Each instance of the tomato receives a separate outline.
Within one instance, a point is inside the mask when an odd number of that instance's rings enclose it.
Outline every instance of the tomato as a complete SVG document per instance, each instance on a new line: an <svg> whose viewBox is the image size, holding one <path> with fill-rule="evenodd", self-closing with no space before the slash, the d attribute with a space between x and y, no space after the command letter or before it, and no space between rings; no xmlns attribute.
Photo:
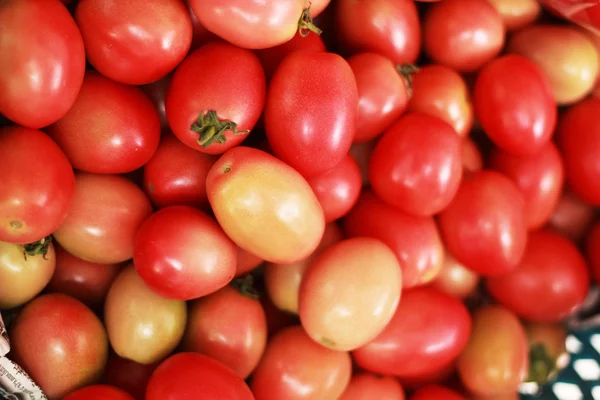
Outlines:
<svg viewBox="0 0 600 400"><path fill-rule="evenodd" d="M474 141L469 138L464 138L462 141L462 159L463 169L465 173L470 173L477 172L483 169L483 158L481 152Z"/></svg>
<svg viewBox="0 0 600 400"><path fill-rule="evenodd" d="M76 388L96 382L100 377L107 361L108 347L106 332L101 322L96 315L79 301L62 294L48 294L39 297L31 302L22 310L11 328L11 358L20 365L43 390L50 399L62 398Z"/></svg>
<svg viewBox="0 0 600 400"><path fill-rule="evenodd" d="M398 381L392 377L384 377L366 373L354 374L348 386L342 395L338 400L371 400L375 399L380 400L405 400L404 390Z"/></svg>
<svg viewBox="0 0 600 400"><path fill-rule="evenodd" d="M520 316L529 320L545 322L558 321L569 315L581 305L588 293L590 281L585 260L575 245L560 235L549 231L538 231L529 235L528 242L524 257L517 268L505 275L488 279L487 284L488 291L503 305ZM543 298L543 302L538 301Z"/></svg>
<svg viewBox="0 0 600 400"><path fill-rule="evenodd" d="M191 7L190 0L184 0L188 9L192 24L192 37L191 50L194 50L210 42L219 40L218 36L217 36L204 27L200 22L194 13Z"/></svg>
<svg viewBox="0 0 600 400"><path fill-rule="evenodd" d="M161 129L164 132L169 130L169 124L166 115L165 102L165 98L171 79L172 75L170 74L156 81L146 85L140 86L140 88L152 102L158 113Z"/></svg>
<svg viewBox="0 0 600 400"><path fill-rule="evenodd" d="M437 368L432 372L406 377L400 377L399 380L406 390L413 390L429 385L441 385L447 382L451 382L454 377L455 371L456 359Z"/></svg>
<svg viewBox="0 0 600 400"><path fill-rule="evenodd" d="M239 290L229 285L212 294L194 301L189 306L189 320L183 340L183 350L201 353L221 362L231 368L241 379L246 379L256 367L265 349L267 342L267 330L266 317L262 306L253 293L244 293L252 287L245 287L243 281Z"/></svg>
<svg viewBox="0 0 600 400"><path fill-rule="evenodd" d="M257 57L251 51L239 48L227 43L217 42L205 45L191 53L179 66L173 75L165 100L167 118L174 134L186 145L199 151L210 154L220 154L242 142L257 122L264 107L266 95L266 85L264 72ZM205 60L222 60L210 62Z"/></svg>
<svg viewBox="0 0 600 400"><path fill-rule="evenodd" d="M108 385L91 385L74 391L67 395L63 400L135 400L132 396L126 392L118 388Z"/></svg>
<svg viewBox="0 0 600 400"><path fill-rule="evenodd" d="M351 238L339 242L331 246L310 264L302 279L299 294L299 314L302 325L308 335L317 342L330 349L350 351L364 345L380 334L392 318L400 300L402 281L400 265L392 250L379 240L371 238Z"/></svg>
<svg viewBox="0 0 600 400"><path fill-rule="evenodd" d="M432 283L433 287L442 292L456 298L462 299L466 298L475 292L479 282L479 276L459 262L447 252L444 256L444 263L442 268L436 278Z"/></svg>
<svg viewBox="0 0 600 400"><path fill-rule="evenodd" d="M527 237L527 230L525 222L523 195L511 180L498 172L484 170L464 179L457 194L449 206L440 214L438 219L444 240L449 252L460 262L473 271L484 276L505 274L516 267L524 254Z"/></svg>
<svg viewBox="0 0 600 400"><path fill-rule="evenodd" d="M111 346L119 356L143 364L151 364L161 360L173 351L183 336L187 318L186 302L163 298L148 288L132 266L124 269L113 283L106 298L104 310L104 319Z"/></svg>
<svg viewBox="0 0 600 400"><path fill-rule="evenodd" d="M591 205L600 205L600 187L595 184L600 177L600 164L598 160L600 156L600 124L597 120L597 116L600 111L600 99L592 97L573 106L561 115L557 135L565 166L568 185L573 192Z"/></svg>
<svg viewBox="0 0 600 400"><path fill-rule="evenodd" d="M600 284L600 224L596 223L591 229L586 239L586 252L587 258L591 272L592 277L595 279L596 283Z"/></svg>
<svg viewBox="0 0 600 400"><path fill-rule="evenodd" d="M342 240L343 234L339 226L334 223L327 224L322 238L318 246L312 254L307 258L291 264L285 264L267 263L264 268L264 281L266 291L275 306L284 311L296 314L298 313L298 304L300 285L306 270L311 263L325 250L334 244Z"/></svg>
<svg viewBox="0 0 600 400"><path fill-rule="evenodd" d="M525 326L528 339L529 347L530 366L527 381L532 381L542 385L554 379L560 370L566 367L570 360L566 347L567 334L564 325L562 323L530 323Z"/></svg>
<svg viewBox="0 0 600 400"><path fill-rule="evenodd" d="M350 149L356 127L358 97L356 83L352 70L346 61L337 54L311 51L297 51L285 58L276 71L270 83L264 113L265 127L269 144L276 156L307 177L318 175L326 172L339 164Z"/></svg>
<svg viewBox="0 0 600 400"><path fill-rule="evenodd" d="M526 157L519 157L504 151L498 150L493 151L489 159L491 167L511 178L521 191L525 200L525 216L528 229L533 230L542 227L550 218L559 200L562 190L564 179L564 168L560 154L554 143L550 142L541 148L537 154Z"/></svg>
<svg viewBox="0 0 600 400"><path fill-rule="evenodd" d="M377 143L377 140L369 140L371 141L357 143L353 144L350 149L349 154L354 158L358 165L361 173L362 182L363 186L368 185L369 183L368 169L371 155Z"/></svg>
<svg viewBox="0 0 600 400"><path fill-rule="evenodd" d="M526 377L528 366L528 350L526 334L523 327L517 317L509 311L499 306L488 306L475 311L473 315L473 326L468 345L458 359L457 369L463 383L474 395L487 396L493 396L516 391L519 385Z"/></svg>
<svg viewBox="0 0 600 400"><path fill-rule="evenodd" d="M375 53L361 53L348 58L348 62L354 74L358 90L358 117L354 142L361 142L369 140L378 136L382 133L403 114L406 109L410 94L406 79L402 74L402 67L397 67L387 58Z"/></svg>
<svg viewBox="0 0 600 400"><path fill-rule="evenodd" d="M42 254L28 255L26 251L22 246L10 243L0 242L0 309L8 309L20 306L28 302L39 294L49 282L55 270L56 262L56 258L54 246L51 242Z"/></svg>
<svg viewBox="0 0 600 400"><path fill-rule="evenodd" d="M549 142L556 124L557 114L556 104L553 97L549 81L540 68L524 57L517 55L506 55L492 61L483 68L476 79L473 95L476 115L484 131L497 146L516 155L531 155L537 153L545 144Z"/></svg>
<svg viewBox="0 0 600 400"><path fill-rule="evenodd" d="M542 8L537 0L487 0L497 11L499 13L503 20L506 30L511 31L517 30L526 26L532 23L539 17Z"/></svg>
<svg viewBox="0 0 600 400"><path fill-rule="evenodd" d="M306 334L300 326L294 326L282 330L269 341L266 351L253 376L251 388L256 400L274 400L278 399L295 400L303 399L318 400L324 400L337 399L343 392L351 379L351 358L347 352L331 350L316 343Z"/></svg>
<svg viewBox="0 0 600 400"><path fill-rule="evenodd" d="M345 0L339 0L335 5L335 18L338 43L345 52L353 54L364 52L371 52L380 54L390 59L393 63L400 64L414 63L418 58L421 42L420 28L417 10L413 0L373 0L369 1Z"/></svg>
<svg viewBox="0 0 600 400"><path fill-rule="evenodd" d="M197 399L200 394L203 400L254 400L252 393L244 381L240 378L230 369L223 364L202 354L188 352L175 354L164 361L159 365L153 374L148 385L145 400L188 400Z"/></svg>
<svg viewBox="0 0 600 400"><path fill-rule="evenodd" d="M48 128L47 132L64 151L74 168L84 172L96 173L117 174L130 172L141 167L152 157L158 146L160 138L160 122L156 111L151 101L137 88L114 82L93 71L88 71L79 94L73 106L64 117Z"/></svg>
<svg viewBox="0 0 600 400"><path fill-rule="evenodd" d="M56 246L56 268L48 285L48 291L63 293L75 298L95 310L102 308L107 293L112 283L122 268L121 264L100 264L86 261L75 256L69 253L60 246Z"/></svg>
<svg viewBox="0 0 600 400"><path fill-rule="evenodd" d="M235 277L239 277L244 275L258 267L264 260L257 256L237 246L237 265Z"/></svg>
<svg viewBox="0 0 600 400"><path fill-rule="evenodd" d="M499 54L504 45L505 39L505 30L502 18L495 8L485 0L445 0L431 6L423 19L423 38L425 51L433 62L447 66L461 72L472 72L476 71Z"/></svg>
<svg viewBox="0 0 600 400"><path fill-rule="evenodd" d="M410 396L409 400L465 400L467 399L458 393L443 386L433 385L428 385L417 390Z"/></svg>
<svg viewBox="0 0 600 400"><path fill-rule="evenodd" d="M374 373L406 377L417 376L437 371L458 357L467 343L471 326L471 318L466 308L460 300L455 299L432 288L425 287L404 291L402 299L392 319L382 333L369 343L353 352L353 358L360 367Z"/></svg>
<svg viewBox="0 0 600 400"><path fill-rule="evenodd" d="M207 177L207 194L215 216L227 235L240 247L267 261L281 263L291 263L308 257L316 248L323 235L325 224L322 208L306 180L294 169L272 156L262 151L245 147L237 147L224 154L212 167Z"/></svg>
<svg viewBox="0 0 600 400"><path fill-rule="evenodd" d="M402 271L403 288L408 288L428 283L436 277L442 267L444 251L439 233L434 219L430 217L420 217L409 215L377 198L373 191L367 190L362 193L357 204L343 220L344 232L351 237L372 237L380 240L387 244L394 252L399 261Z"/></svg>
<svg viewBox="0 0 600 400"><path fill-rule="evenodd" d="M112 175L98 175L83 173L78 173L76 177L75 194L72 206L66 219L54 233L54 237L64 249L75 256L94 263L111 264L122 262L132 258L133 254L134 236L143 221L149 216L152 211L150 202L141 189L123 177Z"/></svg>
<svg viewBox="0 0 600 400"><path fill-rule="evenodd" d="M560 198L556 207L551 217L549 225L557 231L575 241L582 239L595 217L596 213L594 208L577 197L569 191L565 191Z"/></svg>
<svg viewBox="0 0 600 400"><path fill-rule="evenodd" d="M73 19L66 8L57 1L23 0L7 0L0 5L0 26L2 26L2 39L0 43L0 52L3 56L0 62L0 113L20 125L32 128L40 128L55 122L67 112L75 101L84 77L86 59L82 37Z"/></svg>
<svg viewBox="0 0 600 400"><path fill-rule="evenodd" d="M151 83L165 76L181 62L190 48L192 37L192 25L188 10L182 1L162 0L150 0L143 3L131 2L124 2L117 0L80 0L75 13L75 17L84 41L88 61L103 75L118 82L137 85Z"/></svg>
<svg viewBox="0 0 600 400"><path fill-rule="evenodd" d="M131 360L125 359L113 353L109 360L105 370L102 382L122 389L134 396L138 400L143 400L145 395L147 384L157 364L152 364L146 365L137 363Z"/></svg>
<svg viewBox="0 0 600 400"><path fill-rule="evenodd" d="M75 190L75 181L73 171L66 156L61 150L48 136L37 130L14 126L0 129L0 177L0 241L22 244L36 242L51 234L64 220L72 204ZM31 184L33 178L36 184Z"/></svg>
<svg viewBox="0 0 600 400"><path fill-rule="evenodd" d="M410 214L420 216L432 216L445 208L457 193L462 176L461 140L449 124L436 117L421 113L411 113L404 116L388 129L375 147L370 160L369 171L370 182L375 193L384 201Z"/></svg>
<svg viewBox="0 0 600 400"><path fill-rule="evenodd" d="M414 112L422 112L439 118L451 125L460 137L466 137L469 133L473 124L473 110L467 85L463 77L452 69L444 66L435 64L422 67L412 76L412 95L408 104L408 110Z"/></svg>

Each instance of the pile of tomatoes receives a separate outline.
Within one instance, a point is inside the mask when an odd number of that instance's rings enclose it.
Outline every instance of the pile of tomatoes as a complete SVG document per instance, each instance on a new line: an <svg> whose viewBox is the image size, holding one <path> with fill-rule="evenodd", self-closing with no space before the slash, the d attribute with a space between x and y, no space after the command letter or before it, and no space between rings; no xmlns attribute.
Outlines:
<svg viewBox="0 0 600 400"><path fill-rule="evenodd" d="M0 361L20 366L50 399L85 400L187 400L515 400L525 381L543 383L554 376L565 351L565 322L578 312L600 273L600 225L594 222L600 200L600 54L594 34L562 20L535 0L113 0L4 0L0 2L0 248L0 305L10 340L10 352ZM5 372L0 377L3 393L20 393L24 386L9 384Z"/></svg>

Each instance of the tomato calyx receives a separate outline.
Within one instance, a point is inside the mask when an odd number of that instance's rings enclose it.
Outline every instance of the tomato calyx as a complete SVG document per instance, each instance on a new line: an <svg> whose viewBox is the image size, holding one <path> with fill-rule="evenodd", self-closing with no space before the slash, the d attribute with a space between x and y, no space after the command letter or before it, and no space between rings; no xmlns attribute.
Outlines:
<svg viewBox="0 0 600 400"><path fill-rule="evenodd" d="M412 91L413 75L420 70L416 65L412 64L396 64L395 67L397 71L401 76L404 80L406 84L408 95L410 96L412 95Z"/></svg>
<svg viewBox="0 0 600 400"><path fill-rule="evenodd" d="M550 381L557 374L558 370L556 361L549 353L544 345L540 343L535 343L531 345L529 353L530 364L527 381L536 383L542 385Z"/></svg>
<svg viewBox="0 0 600 400"><path fill-rule="evenodd" d="M260 295L254 285L254 278L252 274L247 274L243 276L232 281L231 285L236 289L243 295L251 298L257 300L259 299Z"/></svg>
<svg viewBox="0 0 600 400"><path fill-rule="evenodd" d="M336 342L326 337L321 337L320 342L325 346L329 348L335 348L336 346Z"/></svg>
<svg viewBox="0 0 600 400"><path fill-rule="evenodd" d="M305 8L302 13L299 19L298 24L298 32L301 37L306 37L312 32L320 36L323 31L313 24L313 19L310 13L310 4L309 7Z"/></svg>
<svg viewBox="0 0 600 400"><path fill-rule="evenodd" d="M213 143L218 143L222 144L226 143L227 139L225 136L225 132L231 130L236 135L246 134L250 132L249 130L237 130L237 124L230 120L220 120L217 115L217 111L211 110L206 112L206 114L200 114L197 121L190 126L190 130L198 133L199 137L197 142L205 149Z"/></svg>
<svg viewBox="0 0 600 400"><path fill-rule="evenodd" d="M41 255L45 260L50 245L52 241L52 236L48 236L35 242L23 245L24 258L27 260L27 256L35 257L37 255Z"/></svg>

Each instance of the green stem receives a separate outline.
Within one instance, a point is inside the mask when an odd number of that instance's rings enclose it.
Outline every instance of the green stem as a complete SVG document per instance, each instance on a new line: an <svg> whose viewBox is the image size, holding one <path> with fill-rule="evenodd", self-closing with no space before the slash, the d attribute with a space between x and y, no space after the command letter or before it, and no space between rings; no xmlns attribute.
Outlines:
<svg viewBox="0 0 600 400"><path fill-rule="evenodd" d="M306 37L312 32L318 35L322 35L322 30L315 25L314 25L312 17L310 13L310 5L308 8L304 9L300 17L298 24L298 32L301 37Z"/></svg>
<svg viewBox="0 0 600 400"><path fill-rule="evenodd" d="M259 293L254 286L254 278L251 273L246 275L232 281L232 286L238 290L241 294L256 300L260 297Z"/></svg>
<svg viewBox="0 0 600 400"><path fill-rule="evenodd" d="M198 144L205 148L214 143L218 143L222 144L226 143L226 139L225 132L231 130L236 135L249 133L249 130L237 131L237 124L229 120L220 120L215 110L209 110L204 114L200 114L197 121L190 126L190 130L194 131L199 135L198 140Z"/></svg>
<svg viewBox="0 0 600 400"><path fill-rule="evenodd" d="M413 77L414 73L418 72L419 68L413 64L407 64L399 65L399 64L395 66L397 71L402 77L406 81L407 90L410 97L412 94L412 89Z"/></svg>
<svg viewBox="0 0 600 400"><path fill-rule="evenodd" d="M50 245L52 241L52 235L35 242L23 245L24 255L26 261L28 255L33 257L37 255L42 255L45 260Z"/></svg>
<svg viewBox="0 0 600 400"><path fill-rule="evenodd" d="M544 345L539 343L531 345L529 353L530 365L529 370L528 381L537 383L542 385L548 382L549 378L556 368L556 361L548 353Z"/></svg>

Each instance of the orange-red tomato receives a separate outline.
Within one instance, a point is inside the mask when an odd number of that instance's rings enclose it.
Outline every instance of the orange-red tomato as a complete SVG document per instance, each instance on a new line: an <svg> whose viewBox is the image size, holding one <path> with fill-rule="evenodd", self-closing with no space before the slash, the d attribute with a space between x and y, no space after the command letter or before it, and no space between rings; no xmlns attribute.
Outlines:
<svg viewBox="0 0 600 400"><path fill-rule="evenodd" d="M483 158L481 152L474 141L470 138L466 138L462 140L462 160L463 168L465 173L469 172L470 173L477 172L483 169Z"/></svg>
<svg viewBox="0 0 600 400"><path fill-rule="evenodd" d="M253 270L263 263L263 259L243 249L238 246L237 251L237 265L235 277L239 277Z"/></svg>
<svg viewBox="0 0 600 400"><path fill-rule="evenodd" d="M72 392L62 400L135 400L132 396L123 390L109 385L91 385L79 389Z"/></svg>
<svg viewBox="0 0 600 400"><path fill-rule="evenodd" d="M487 0L497 11L502 18L506 30L513 31L521 28L535 21L541 13L541 8L540 3L536 0Z"/></svg>
<svg viewBox="0 0 600 400"><path fill-rule="evenodd" d="M337 399L340 400L405 400L404 391L401 384L395 378L388 376L380 376L368 373L358 373L353 376L343 395Z"/></svg>
<svg viewBox="0 0 600 400"><path fill-rule="evenodd" d="M562 195L550 219L550 226L564 235L576 241L580 240L585 234L596 215L595 208L586 203L569 191L565 191Z"/></svg>
<svg viewBox="0 0 600 400"><path fill-rule="evenodd" d="M475 291L479 282L479 276L473 271L467 268L450 254L447 251L444 257L444 263L441 270L432 284L436 288L440 291L445 293L453 297L463 299L467 297Z"/></svg>

